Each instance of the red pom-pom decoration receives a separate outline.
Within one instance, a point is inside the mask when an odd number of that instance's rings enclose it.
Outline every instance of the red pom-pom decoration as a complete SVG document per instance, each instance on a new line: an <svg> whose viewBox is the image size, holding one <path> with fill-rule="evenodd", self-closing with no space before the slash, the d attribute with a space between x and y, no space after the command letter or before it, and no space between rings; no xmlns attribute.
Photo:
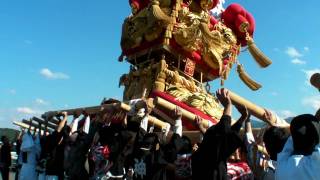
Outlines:
<svg viewBox="0 0 320 180"><path fill-rule="evenodd" d="M246 36L246 32L244 31L244 27L247 27L247 31L252 38L255 27L255 22L253 16L240 5L238 4L230 4L232 5L228 6L226 10L222 13L221 18L226 26L233 30L233 31L237 37L238 41L238 43L242 45L243 46L247 45Z"/></svg>

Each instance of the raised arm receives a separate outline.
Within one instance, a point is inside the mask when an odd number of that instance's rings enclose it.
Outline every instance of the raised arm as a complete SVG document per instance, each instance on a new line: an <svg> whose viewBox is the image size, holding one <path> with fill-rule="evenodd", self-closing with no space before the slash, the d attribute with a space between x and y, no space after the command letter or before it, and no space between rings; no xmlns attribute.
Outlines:
<svg viewBox="0 0 320 180"><path fill-rule="evenodd" d="M59 123L58 127L57 128L57 132L61 132L67 121L68 115L68 113L66 112L62 112L63 118Z"/></svg>
<svg viewBox="0 0 320 180"><path fill-rule="evenodd" d="M246 119L245 124L245 133L251 133L252 135L252 127L250 117Z"/></svg>
<svg viewBox="0 0 320 180"><path fill-rule="evenodd" d="M91 116L87 115L86 114L85 121L83 128L83 132L87 133L88 134L89 133L90 123L90 117Z"/></svg>
<svg viewBox="0 0 320 180"><path fill-rule="evenodd" d="M200 116L196 116L195 120L196 124L197 125L199 129L202 134L206 134L205 133L207 129L204 127L202 122L203 120Z"/></svg>
<svg viewBox="0 0 320 180"><path fill-rule="evenodd" d="M237 132L239 132L242 126L243 122L250 118L250 116L247 108L245 107L247 106L235 106L241 115L241 116L235 124L231 127L232 129L233 130Z"/></svg>
<svg viewBox="0 0 320 180"><path fill-rule="evenodd" d="M71 124L71 129L70 134L71 134L77 131L78 125L78 123L80 119L78 114L76 114L73 116L73 120Z"/></svg>
<svg viewBox="0 0 320 180"><path fill-rule="evenodd" d="M174 125L173 129L173 133L178 134L181 138L182 134L182 129L183 131L182 124L182 112L180 108L178 107L176 107L174 111L175 124Z"/></svg>
<svg viewBox="0 0 320 180"><path fill-rule="evenodd" d="M220 88L222 89L217 90L216 95L218 99L224 108L223 115L227 115L231 117L232 113L232 105L228 90L224 88Z"/></svg>

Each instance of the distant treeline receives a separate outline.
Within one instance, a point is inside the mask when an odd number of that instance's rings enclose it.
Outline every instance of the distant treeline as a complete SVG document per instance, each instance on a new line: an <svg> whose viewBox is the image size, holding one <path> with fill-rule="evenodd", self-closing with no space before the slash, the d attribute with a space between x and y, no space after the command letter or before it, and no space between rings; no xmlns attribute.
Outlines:
<svg viewBox="0 0 320 180"><path fill-rule="evenodd" d="M8 137L10 141L11 142L17 141L16 140L17 136L19 133L19 131L14 129L4 128L0 128L0 137L4 136L3 135Z"/></svg>

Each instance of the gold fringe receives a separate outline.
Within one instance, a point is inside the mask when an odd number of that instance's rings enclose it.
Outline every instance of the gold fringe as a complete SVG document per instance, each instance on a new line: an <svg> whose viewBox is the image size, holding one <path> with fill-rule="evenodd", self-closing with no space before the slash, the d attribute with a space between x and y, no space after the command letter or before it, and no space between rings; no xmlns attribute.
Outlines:
<svg viewBox="0 0 320 180"><path fill-rule="evenodd" d="M237 71L241 80L252 90L255 91L261 88L262 86L258 83L256 82L252 79L251 78L245 71L242 65L240 64L238 64L237 69Z"/></svg>
<svg viewBox="0 0 320 180"><path fill-rule="evenodd" d="M256 45L251 37L247 37L248 48L250 53L255 60L260 66L260 67L264 68L270 65L272 62Z"/></svg>
<svg viewBox="0 0 320 180"><path fill-rule="evenodd" d="M151 10L154 17L158 20L160 20L168 24L171 23L172 23L172 18L164 13L161 8L160 9L159 2L156 0L152 1L152 3Z"/></svg>

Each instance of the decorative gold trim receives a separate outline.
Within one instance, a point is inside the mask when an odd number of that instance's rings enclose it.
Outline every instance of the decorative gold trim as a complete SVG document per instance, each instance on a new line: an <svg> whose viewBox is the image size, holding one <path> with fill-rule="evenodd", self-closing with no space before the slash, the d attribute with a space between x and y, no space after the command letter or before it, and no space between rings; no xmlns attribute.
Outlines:
<svg viewBox="0 0 320 180"><path fill-rule="evenodd" d="M240 64L238 64L237 67L237 71L241 80L247 85L250 89L255 91L261 88L262 86L258 83L253 80L245 71L242 65Z"/></svg>

